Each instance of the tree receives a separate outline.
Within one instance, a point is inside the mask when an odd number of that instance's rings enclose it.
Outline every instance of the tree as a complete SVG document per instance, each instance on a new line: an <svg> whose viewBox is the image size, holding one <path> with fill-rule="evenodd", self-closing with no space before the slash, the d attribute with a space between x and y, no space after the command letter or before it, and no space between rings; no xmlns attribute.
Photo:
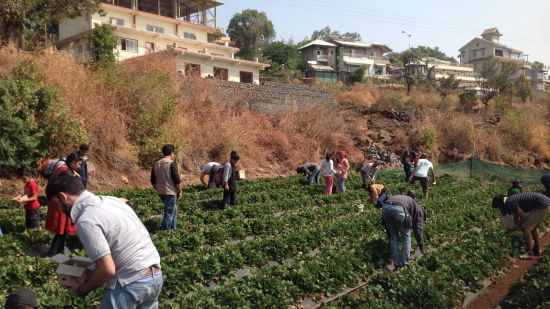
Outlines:
<svg viewBox="0 0 550 309"><path fill-rule="evenodd" d="M514 86L515 90L522 100L522 102L526 102L528 98L530 98L532 94L532 88L531 84L527 78L524 76L526 75L522 75L515 81Z"/></svg>
<svg viewBox="0 0 550 309"><path fill-rule="evenodd" d="M301 72L297 70L302 66L302 61L300 53L296 45L291 41L286 42L282 41L278 41L269 44L264 47L262 51L262 57L264 61L269 63L270 67L266 71L266 75L271 78L277 78L278 80L287 81L291 79L301 77Z"/></svg>
<svg viewBox="0 0 550 309"><path fill-rule="evenodd" d="M352 83L354 84L363 81L366 69L366 66L361 66L353 72L351 73L350 78Z"/></svg>
<svg viewBox="0 0 550 309"><path fill-rule="evenodd" d="M490 101L500 92L504 92L509 89L511 76L517 71L517 66L511 62L499 62L493 57L489 57L483 64L478 80L481 90L481 100L486 107L487 108Z"/></svg>
<svg viewBox="0 0 550 309"><path fill-rule="evenodd" d="M447 96L457 90L460 83L453 74L452 73L449 77L440 79L439 84L439 89L438 89L443 101L445 100Z"/></svg>
<svg viewBox="0 0 550 309"><path fill-rule="evenodd" d="M241 57L247 59L253 59L260 56L260 49L271 41L272 41L275 36L275 31L273 25L264 12L258 12L257 10L247 9L234 15L230 21L227 30L229 35L240 50L238 54Z"/></svg>
<svg viewBox="0 0 550 309"><path fill-rule="evenodd" d="M207 34L207 40L212 43L226 36L227 35L223 32L222 32L220 28L216 28L214 32L210 33Z"/></svg>
<svg viewBox="0 0 550 309"><path fill-rule="evenodd" d="M355 32L347 32L343 34L342 34L338 31L334 31L328 26L326 26L326 27L320 30L314 31L311 36L309 41L312 41L318 39L326 41L328 41L332 38L343 38L355 41L359 41L361 40L361 36L359 33Z"/></svg>
<svg viewBox="0 0 550 309"><path fill-rule="evenodd" d="M66 149L86 140L85 134L78 121L69 117L68 110L59 100L56 90L53 86L45 84L40 80L38 66L33 61L24 60L0 78L0 127L0 171L8 174L23 170L30 170L36 167L37 161L48 155L58 155Z"/></svg>
<svg viewBox="0 0 550 309"><path fill-rule="evenodd" d="M432 48L427 46L417 46L419 47L410 48L400 53L390 53L389 56L390 60L394 63L399 63L404 64L408 63L406 60L412 56L416 59L420 59L429 57L436 58L441 60L448 61L454 63L458 62L452 57L449 57L444 53L437 47Z"/></svg>
<svg viewBox="0 0 550 309"><path fill-rule="evenodd" d="M263 48L262 53L263 58L273 64L276 64L280 66L284 65L286 67L292 69L296 69L301 61L300 51L299 53L297 46L290 43L285 43L283 40L278 42L274 42L267 45Z"/></svg>
<svg viewBox="0 0 550 309"><path fill-rule="evenodd" d="M113 65L116 61L117 56L116 49L119 39L114 33L112 25L108 24L95 24L94 29L90 32L91 52L91 56L92 62L101 67L109 66Z"/></svg>
<svg viewBox="0 0 550 309"><path fill-rule="evenodd" d="M99 5L100 0L2 0L0 3L0 26L2 35L1 44L3 46L10 44L14 44L19 48L24 48L23 35L25 29L40 27L46 28L50 25L60 16L74 17L79 16L85 11L96 12L101 11Z"/></svg>

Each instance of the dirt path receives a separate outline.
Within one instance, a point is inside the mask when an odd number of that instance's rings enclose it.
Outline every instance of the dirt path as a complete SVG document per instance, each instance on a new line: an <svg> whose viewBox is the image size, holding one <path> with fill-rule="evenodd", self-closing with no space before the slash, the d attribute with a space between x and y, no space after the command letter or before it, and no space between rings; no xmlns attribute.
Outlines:
<svg viewBox="0 0 550 309"><path fill-rule="evenodd" d="M524 274L536 263L537 259L529 260L522 260L518 259L514 261L514 266L511 270L491 284L466 306L466 309L492 309L496 307L506 295L513 284L519 281ZM549 247L545 250L550 250L550 232L547 232L540 240L541 247Z"/></svg>

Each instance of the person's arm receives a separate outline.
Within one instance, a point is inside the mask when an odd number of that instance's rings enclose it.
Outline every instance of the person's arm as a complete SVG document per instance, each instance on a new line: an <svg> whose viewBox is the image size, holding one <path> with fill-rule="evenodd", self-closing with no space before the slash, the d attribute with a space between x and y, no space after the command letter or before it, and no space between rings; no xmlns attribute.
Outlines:
<svg viewBox="0 0 550 309"><path fill-rule="evenodd" d="M177 198L180 198L182 195L181 180L179 174L177 165L176 161L173 161L170 166L170 172L171 178L175 185L177 193L176 191L176 194Z"/></svg>
<svg viewBox="0 0 550 309"><path fill-rule="evenodd" d="M151 170L150 182L152 185L154 189L156 186L156 178L154 169L154 165Z"/></svg>
<svg viewBox="0 0 550 309"><path fill-rule="evenodd" d="M224 190L227 191L229 190L229 186L228 182L229 180L232 167L231 166L226 164L224 167L223 174L223 176Z"/></svg>
<svg viewBox="0 0 550 309"><path fill-rule="evenodd" d="M200 178L201 183L206 186L207 184L205 180L206 175L207 174L203 172L205 171L201 171Z"/></svg>
<svg viewBox="0 0 550 309"><path fill-rule="evenodd" d="M72 290L73 294L83 297L92 291L104 285L107 280L113 278L116 272L116 268L113 260L111 254L107 254L99 259L95 263L95 269L89 279L81 285L73 285Z"/></svg>
<svg viewBox="0 0 550 309"><path fill-rule="evenodd" d="M339 173L334 169L334 165L332 160L330 161L329 162L329 166L333 173L336 173L334 174Z"/></svg>
<svg viewBox="0 0 550 309"><path fill-rule="evenodd" d="M516 226L517 227L521 227L527 216L525 214L522 209L518 207L514 215L514 222Z"/></svg>
<svg viewBox="0 0 550 309"><path fill-rule="evenodd" d="M349 166L350 168L349 161L346 159L342 161L345 163L343 164L344 170L343 168L344 172L350 171L349 170Z"/></svg>

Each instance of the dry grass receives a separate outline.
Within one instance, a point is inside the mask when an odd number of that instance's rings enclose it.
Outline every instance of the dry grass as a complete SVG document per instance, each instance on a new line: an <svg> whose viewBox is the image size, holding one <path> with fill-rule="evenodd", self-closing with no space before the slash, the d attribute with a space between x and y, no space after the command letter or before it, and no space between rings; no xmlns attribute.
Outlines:
<svg viewBox="0 0 550 309"><path fill-rule="evenodd" d="M8 70L24 58L32 58L40 65L43 81L56 85L63 104L68 106L73 116L81 122L92 144L92 158L98 168L94 186L108 187L121 186L120 177L124 174L130 181L129 186L147 185L148 166L144 170L138 166L138 155L141 149L131 139L140 109L150 110L152 116L162 107L160 102L172 102L173 110L170 117L153 129L160 130L160 136L154 139L153 152L164 142L172 142L178 146L178 159L187 180L196 182L200 166L210 160L225 161L231 149L241 153L241 164L251 177L292 173L297 165L309 161L320 161L326 151L334 153L342 148L348 151L350 161L362 161L362 150L369 146L368 136L378 136L366 125L373 116L365 116L356 111L323 107L304 109L292 105L278 114L269 116L257 113L239 105L240 98L233 97L219 102L212 101L216 96L216 87L211 80L184 79L176 74L174 57L163 55L137 58L119 65L115 71L94 71L75 63L70 56L54 52L33 55L3 48L0 52L0 74ZM541 97L531 104L503 102L495 110L500 113L507 112L512 115L495 128L484 125L485 114L467 114L455 111L459 99L453 95L442 103L437 92L414 89L408 98L400 85L357 85L350 89L336 86L335 97L339 104L353 104L375 109L405 108L415 115L416 121L411 124L399 124L387 120L386 127L394 137L391 143L394 149L415 148L422 149L426 147L425 132L433 131L437 138L429 153L435 161L447 162L461 159L470 154L475 143L477 156L491 161L531 165L535 156L547 166L550 155L549 129L550 101L547 97ZM164 86L152 83L157 73L169 83Z"/></svg>

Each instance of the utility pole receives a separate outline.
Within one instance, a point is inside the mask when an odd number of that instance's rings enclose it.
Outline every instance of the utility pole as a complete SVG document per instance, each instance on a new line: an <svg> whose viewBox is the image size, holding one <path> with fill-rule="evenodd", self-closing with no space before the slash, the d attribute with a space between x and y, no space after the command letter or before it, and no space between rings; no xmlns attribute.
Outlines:
<svg viewBox="0 0 550 309"><path fill-rule="evenodd" d="M402 30L402 33L406 35L407 37L408 35L408 47L410 50L411 46L411 38L412 34L409 33L404 30Z"/></svg>

